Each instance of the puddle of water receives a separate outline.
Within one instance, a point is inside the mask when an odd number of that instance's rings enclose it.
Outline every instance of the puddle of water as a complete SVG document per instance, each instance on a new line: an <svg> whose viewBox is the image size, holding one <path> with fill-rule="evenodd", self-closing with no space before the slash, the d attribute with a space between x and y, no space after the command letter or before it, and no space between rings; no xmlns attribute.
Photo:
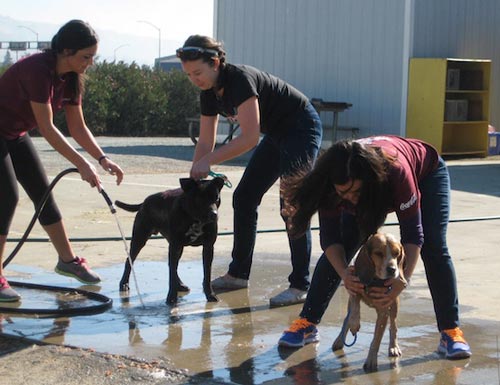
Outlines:
<svg viewBox="0 0 500 385"><path fill-rule="evenodd" d="M171 308L166 305L168 267L166 262L136 262L136 272L145 307L141 305L132 286L130 297L120 294L117 286L124 266L118 265L97 270L104 280L99 292L113 299L113 308L100 314L67 318L40 318L14 315L4 316L0 325L3 332L32 338L51 343L72 345L115 354L124 354L149 359L166 358L179 368L185 368L199 379L212 379L239 384L326 384L335 383L383 385L391 384L432 385L498 384L498 347L493 341L498 332L498 324L463 325L474 352L472 360L452 362L440 359L435 351L438 339L430 300L407 296L402 301L399 334L404 357L396 360L387 356L388 335L384 336L379 353L379 373L365 374L362 368L371 341L375 318L374 310L362 308L362 326L355 345L339 353L333 353L330 347L338 333L344 317L347 297L342 289L334 298L319 328L322 342L296 350L278 349L277 342L283 331L300 312L300 305L274 309L269 308L267 299L278 290L270 284L280 268L261 269L257 272L259 283L247 290L219 294L220 303L207 303L201 287L202 269L200 261L186 261L181 263L179 273L185 283L191 287L191 292L181 297L177 307ZM30 276L33 282L75 287L75 281L55 274L32 269L28 272L17 266L8 266ZM23 305L60 306L58 294L22 290ZM80 300L80 298L70 298L69 303Z"/></svg>

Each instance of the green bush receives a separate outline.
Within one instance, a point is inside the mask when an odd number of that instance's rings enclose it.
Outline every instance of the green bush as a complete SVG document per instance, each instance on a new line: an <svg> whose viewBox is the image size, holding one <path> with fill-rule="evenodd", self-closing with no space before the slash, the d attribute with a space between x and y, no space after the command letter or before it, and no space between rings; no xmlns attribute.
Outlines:
<svg viewBox="0 0 500 385"><path fill-rule="evenodd" d="M176 69L168 72L155 70L146 66L140 67L134 63L129 65L122 62L116 63L101 62L95 65L87 71L86 89L83 101L83 108L86 121L92 132L97 135L116 136L187 136L186 118L199 114L198 89L189 82L186 75ZM64 116L58 114L56 118L56 125L66 132Z"/></svg>

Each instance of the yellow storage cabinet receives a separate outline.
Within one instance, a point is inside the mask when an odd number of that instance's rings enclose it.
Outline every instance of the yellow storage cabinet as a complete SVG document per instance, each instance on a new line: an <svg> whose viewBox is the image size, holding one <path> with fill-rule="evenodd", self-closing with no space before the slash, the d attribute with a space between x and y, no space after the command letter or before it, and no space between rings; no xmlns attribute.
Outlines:
<svg viewBox="0 0 500 385"><path fill-rule="evenodd" d="M491 60L454 59L450 58L412 58L410 61L406 137L418 138L434 145L441 155L470 155L487 156L488 152L489 92Z"/></svg>

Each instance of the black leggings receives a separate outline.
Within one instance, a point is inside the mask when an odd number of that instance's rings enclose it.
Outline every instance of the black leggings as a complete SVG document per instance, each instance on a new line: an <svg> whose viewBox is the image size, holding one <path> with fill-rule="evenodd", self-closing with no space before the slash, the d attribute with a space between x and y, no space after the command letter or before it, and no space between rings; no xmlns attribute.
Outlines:
<svg viewBox="0 0 500 385"><path fill-rule="evenodd" d="M17 180L21 184L28 195L36 207L41 200L49 184L46 174L39 157L28 134L13 140L8 140L0 137L0 235L7 235L19 198L19 194ZM61 215L51 193L38 219L42 225L50 225L61 221Z"/></svg>

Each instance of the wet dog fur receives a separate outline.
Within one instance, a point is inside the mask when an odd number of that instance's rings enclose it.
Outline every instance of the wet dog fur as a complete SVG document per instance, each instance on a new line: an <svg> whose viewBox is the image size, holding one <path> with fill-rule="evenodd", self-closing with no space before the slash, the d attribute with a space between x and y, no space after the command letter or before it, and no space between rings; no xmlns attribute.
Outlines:
<svg viewBox="0 0 500 385"><path fill-rule="evenodd" d="M367 289L371 286L383 286L384 281L391 278L399 278L404 280L403 272L404 252L402 245L392 235L379 232L370 236L361 249L354 263L355 273ZM368 355L363 367L366 372L376 371L378 365L377 358L381 340L386 329L388 318L390 322L390 337L388 353L390 357L398 357L402 355L397 339L397 317L399 306L399 297L389 309L376 309L377 316L374 334L370 347ZM369 307L374 307L366 289L363 295L350 295L346 320L348 327L342 329L332 347L333 351L342 350L348 329L354 335L360 330L360 301L365 302Z"/></svg>
<svg viewBox="0 0 500 385"><path fill-rule="evenodd" d="M185 246L202 246L203 264L203 290L208 302L217 302L218 300L211 286L211 270L214 253L214 244L217 238L218 226L218 209L220 205L220 193L224 183L224 179L218 177L211 180L196 181L188 178L179 179L183 193L177 196L164 197L162 192L148 196L143 203L135 205L126 204L120 201L115 201L116 206L128 211L137 212L134 222L130 250L130 256L133 263L151 235L160 233L169 243L168 257L169 265L169 290L165 303L172 305L178 302L178 292L186 292L190 289L182 282L177 272L179 262ZM129 288L129 279L131 268L128 258L119 285L120 292L127 292Z"/></svg>

